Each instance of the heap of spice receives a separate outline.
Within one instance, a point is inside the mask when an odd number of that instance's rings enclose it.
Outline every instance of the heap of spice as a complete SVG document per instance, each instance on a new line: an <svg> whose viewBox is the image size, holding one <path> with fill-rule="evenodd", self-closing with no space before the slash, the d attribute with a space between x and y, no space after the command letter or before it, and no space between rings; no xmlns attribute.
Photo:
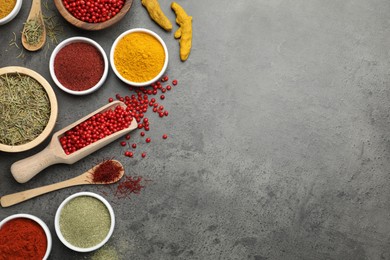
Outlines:
<svg viewBox="0 0 390 260"><path fill-rule="evenodd" d="M17 218L9 221L2 225L0 229L0 259L21 259L42 260L45 254L47 249L47 240L46 235L43 229L39 224L32 220L27 218Z"/></svg>
<svg viewBox="0 0 390 260"><path fill-rule="evenodd" d="M73 128L65 132L60 138L60 142L64 152L68 155L89 145L101 139L114 133L129 127L133 119L129 112L124 109L123 107L118 105L112 110L110 109L100 113L96 114L89 118L85 121L79 124Z"/></svg>
<svg viewBox="0 0 390 260"><path fill-rule="evenodd" d="M117 70L122 77L132 82L140 83L149 81L155 78L161 71L164 65L165 59L165 51L160 41L150 34L143 32L134 32L124 36L123 38L119 40L114 50L114 64Z"/></svg>
<svg viewBox="0 0 390 260"><path fill-rule="evenodd" d="M92 182L95 183L110 183L116 181L124 170L123 166L119 164L112 160L106 160L100 164L94 169Z"/></svg>
<svg viewBox="0 0 390 260"><path fill-rule="evenodd" d="M41 42L43 35L44 28L44 24L42 20L39 16L35 16L34 18L30 19L26 22L24 26L23 35L26 41L29 45L36 45Z"/></svg>
<svg viewBox="0 0 390 260"><path fill-rule="evenodd" d="M60 50L55 57L54 62L54 72L59 82L65 87L74 91L81 91L89 89L95 86L99 82L103 75L105 66L103 57L99 50L94 46L85 42L75 42L67 45Z"/></svg>
<svg viewBox="0 0 390 260"><path fill-rule="evenodd" d="M105 246L97 251L91 256L91 260L120 260L118 253L115 249L116 248L110 247L105 245Z"/></svg>
<svg viewBox="0 0 390 260"><path fill-rule="evenodd" d="M0 0L0 19L2 19L11 13L14 8L16 4L16 0Z"/></svg>
<svg viewBox="0 0 390 260"><path fill-rule="evenodd" d="M29 142L35 139L38 135L42 133L46 126L49 120L51 111L49 98L46 92L40 83L30 76L21 74L6 74L1 76L0 77L0 143L7 145L21 145Z"/></svg>
<svg viewBox="0 0 390 260"><path fill-rule="evenodd" d="M60 212L59 223L60 230L65 240L74 246L82 248L87 248L95 246L104 240L108 234L111 226L111 219L109 211L103 202L91 196L80 196L74 198L67 203Z"/></svg>
<svg viewBox="0 0 390 260"><path fill-rule="evenodd" d="M63 0L63 3L66 9L76 18L82 21L90 23L97 23L104 22L110 19L120 12L125 2L124 0L92 0L88 1L70 0Z"/></svg>

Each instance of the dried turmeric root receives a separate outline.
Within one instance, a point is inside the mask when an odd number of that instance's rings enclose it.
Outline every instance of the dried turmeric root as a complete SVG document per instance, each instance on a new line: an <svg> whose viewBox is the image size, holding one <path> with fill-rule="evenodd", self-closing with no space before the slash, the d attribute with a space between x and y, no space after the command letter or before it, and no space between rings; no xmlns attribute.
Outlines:
<svg viewBox="0 0 390 260"><path fill-rule="evenodd" d="M181 27L175 32L174 37L177 39L181 39L179 40L180 48L180 57L182 61L188 60L187 59L190 53L192 44L192 17L187 15L187 14L181 6L174 2L170 5L176 15L176 23Z"/></svg>
<svg viewBox="0 0 390 260"><path fill-rule="evenodd" d="M146 8L152 20L154 21L165 30L167 31L171 31L172 29L172 24L168 18L165 15L161 9L161 8L157 0L141 0L142 5Z"/></svg>

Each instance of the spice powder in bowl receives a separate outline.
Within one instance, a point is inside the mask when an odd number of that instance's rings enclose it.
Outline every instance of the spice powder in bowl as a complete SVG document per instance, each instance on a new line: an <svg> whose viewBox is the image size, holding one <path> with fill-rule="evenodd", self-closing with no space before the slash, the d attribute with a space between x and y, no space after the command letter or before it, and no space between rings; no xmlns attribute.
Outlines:
<svg viewBox="0 0 390 260"><path fill-rule="evenodd" d="M80 192L72 195L62 202L56 213L55 220L55 229L58 236L62 243L72 250L80 252L91 252L103 246L112 235L115 223L115 219L113 210L109 203L100 195L90 192Z"/></svg>
<svg viewBox="0 0 390 260"><path fill-rule="evenodd" d="M66 92L76 95L82 95L89 94L97 90L105 82L108 72L108 61L105 53L101 46L96 42L88 38L82 37L72 37L62 42L56 47L51 56L50 63L50 73L56 85Z"/></svg>
<svg viewBox="0 0 390 260"><path fill-rule="evenodd" d="M50 253L52 245L52 240L49 228L47 226L41 219L29 214L15 214L6 218L0 222L0 259L19 259L46 260Z"/></svg>
<svg viewBox="0 0 390 260"><path fill-rule="evenodd" d="M19 12L21 8L23 0L0 0L0 25L6 24L16 17L16 16Z"/></svg>
<svg viewBox="0 0 390 260"><path fill-rule="evenodd" d="M167 67L168 63L168 53L167 48L163 40L155 33L149 30L141 28L135 28L127 31L121 34L115 41L111 49L110 56L110 60L111 66L116 75L124 82L137 87L149 85L161 78Z"/></svg>

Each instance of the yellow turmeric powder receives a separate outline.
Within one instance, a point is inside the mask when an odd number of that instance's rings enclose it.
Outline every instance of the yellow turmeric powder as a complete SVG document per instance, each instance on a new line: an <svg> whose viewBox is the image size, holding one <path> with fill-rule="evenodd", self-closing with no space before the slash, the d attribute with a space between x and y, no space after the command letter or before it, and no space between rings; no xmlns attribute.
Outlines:
<svg viewBox="0 0 390 260"><path fill-rule="evenodd" d="M151 18L166 31L171 31L172 29L172 24L168 18L165 15L161 9L161 8L157 0L141 0L142 4L147 10Z"/></svg>
<svg viewBox="0 0 390 260"><path fill-rule="evenodd" d="M175 32L174 37L177 39L181 39L179 40L180 48L180 57L182 61L188 60L187 59L190 53L192 45L192 17L187 15L187 14L181 6L174 2L171 5L171 7L176 14L176 23L181 27Z"/></svg>
<svg viewBox="0 0 390 260"><path fill-rule="evenodd" d="M144 32L133 32L123 37L118 43L114 51L114 63L117 70L122 77L132 82L140 83L149 81L156 77L161 71L164 65L165 59L165 52L161 43L153 36Z"/></svg>
<svg viewBox="0 0 390 260"><path fill-rule="evenodd" d="M16 2L16 0L0 0L0 19L4 18L5 17L14 9Z"/></svg>

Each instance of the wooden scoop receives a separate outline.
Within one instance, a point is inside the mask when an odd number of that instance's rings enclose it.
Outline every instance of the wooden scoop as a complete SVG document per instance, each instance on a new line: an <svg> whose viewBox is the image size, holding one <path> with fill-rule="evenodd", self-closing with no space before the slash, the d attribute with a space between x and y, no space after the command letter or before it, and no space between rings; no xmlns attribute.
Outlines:
<svg viewBox="0 0 390 260"><path fill-rule="evenodd" d="M122 169L118 177L110 182L93 182L93 175L96 169L100 164L97 165L91 169L84 173L74 178L54 184L48 185L41 187L20 192L7 195L1 197L1 207L8 207L30 199L38 196L44 194L57 190L72 186L94 184L109 184L114 183L118 181L122 178L124 174L124 170L122 165L119 161L111 160L115 163L119 165Z"/></svg>
<svg viewBox="0 0 390 260"><path fill-rule="evenodd" d="M46 30L41 9L41 0L33 0L32 3L31 9L27 19L26 24L29 20L38 18L38 19L41 23L43 27L42 36L37 44L32 45L28 43L25 34L26 25L24 26L22 34L22 43L25 49L29 50L30 51L36 51L42 48L45 43L46 39Z"/></svg>
<svg viewBox="0 0 390 260"><path fill-rule="evenodd" d="M20 183L24 183L28 181L44 169L53 164L61 163L72 164L101 148L123 135L137 128L137 121L133 119L129 127L114 133L88 145L87 146L68 155L64 151L59 140L62 135L67 131L78 125L94 115L105 111L114 109L115 107L119 105L126 109L126 105L120 101L115 101L106 105L57 132L53 134L51 141L45 149L34 155L16 162L11 165L11 172L16 181Z"/></svg>

